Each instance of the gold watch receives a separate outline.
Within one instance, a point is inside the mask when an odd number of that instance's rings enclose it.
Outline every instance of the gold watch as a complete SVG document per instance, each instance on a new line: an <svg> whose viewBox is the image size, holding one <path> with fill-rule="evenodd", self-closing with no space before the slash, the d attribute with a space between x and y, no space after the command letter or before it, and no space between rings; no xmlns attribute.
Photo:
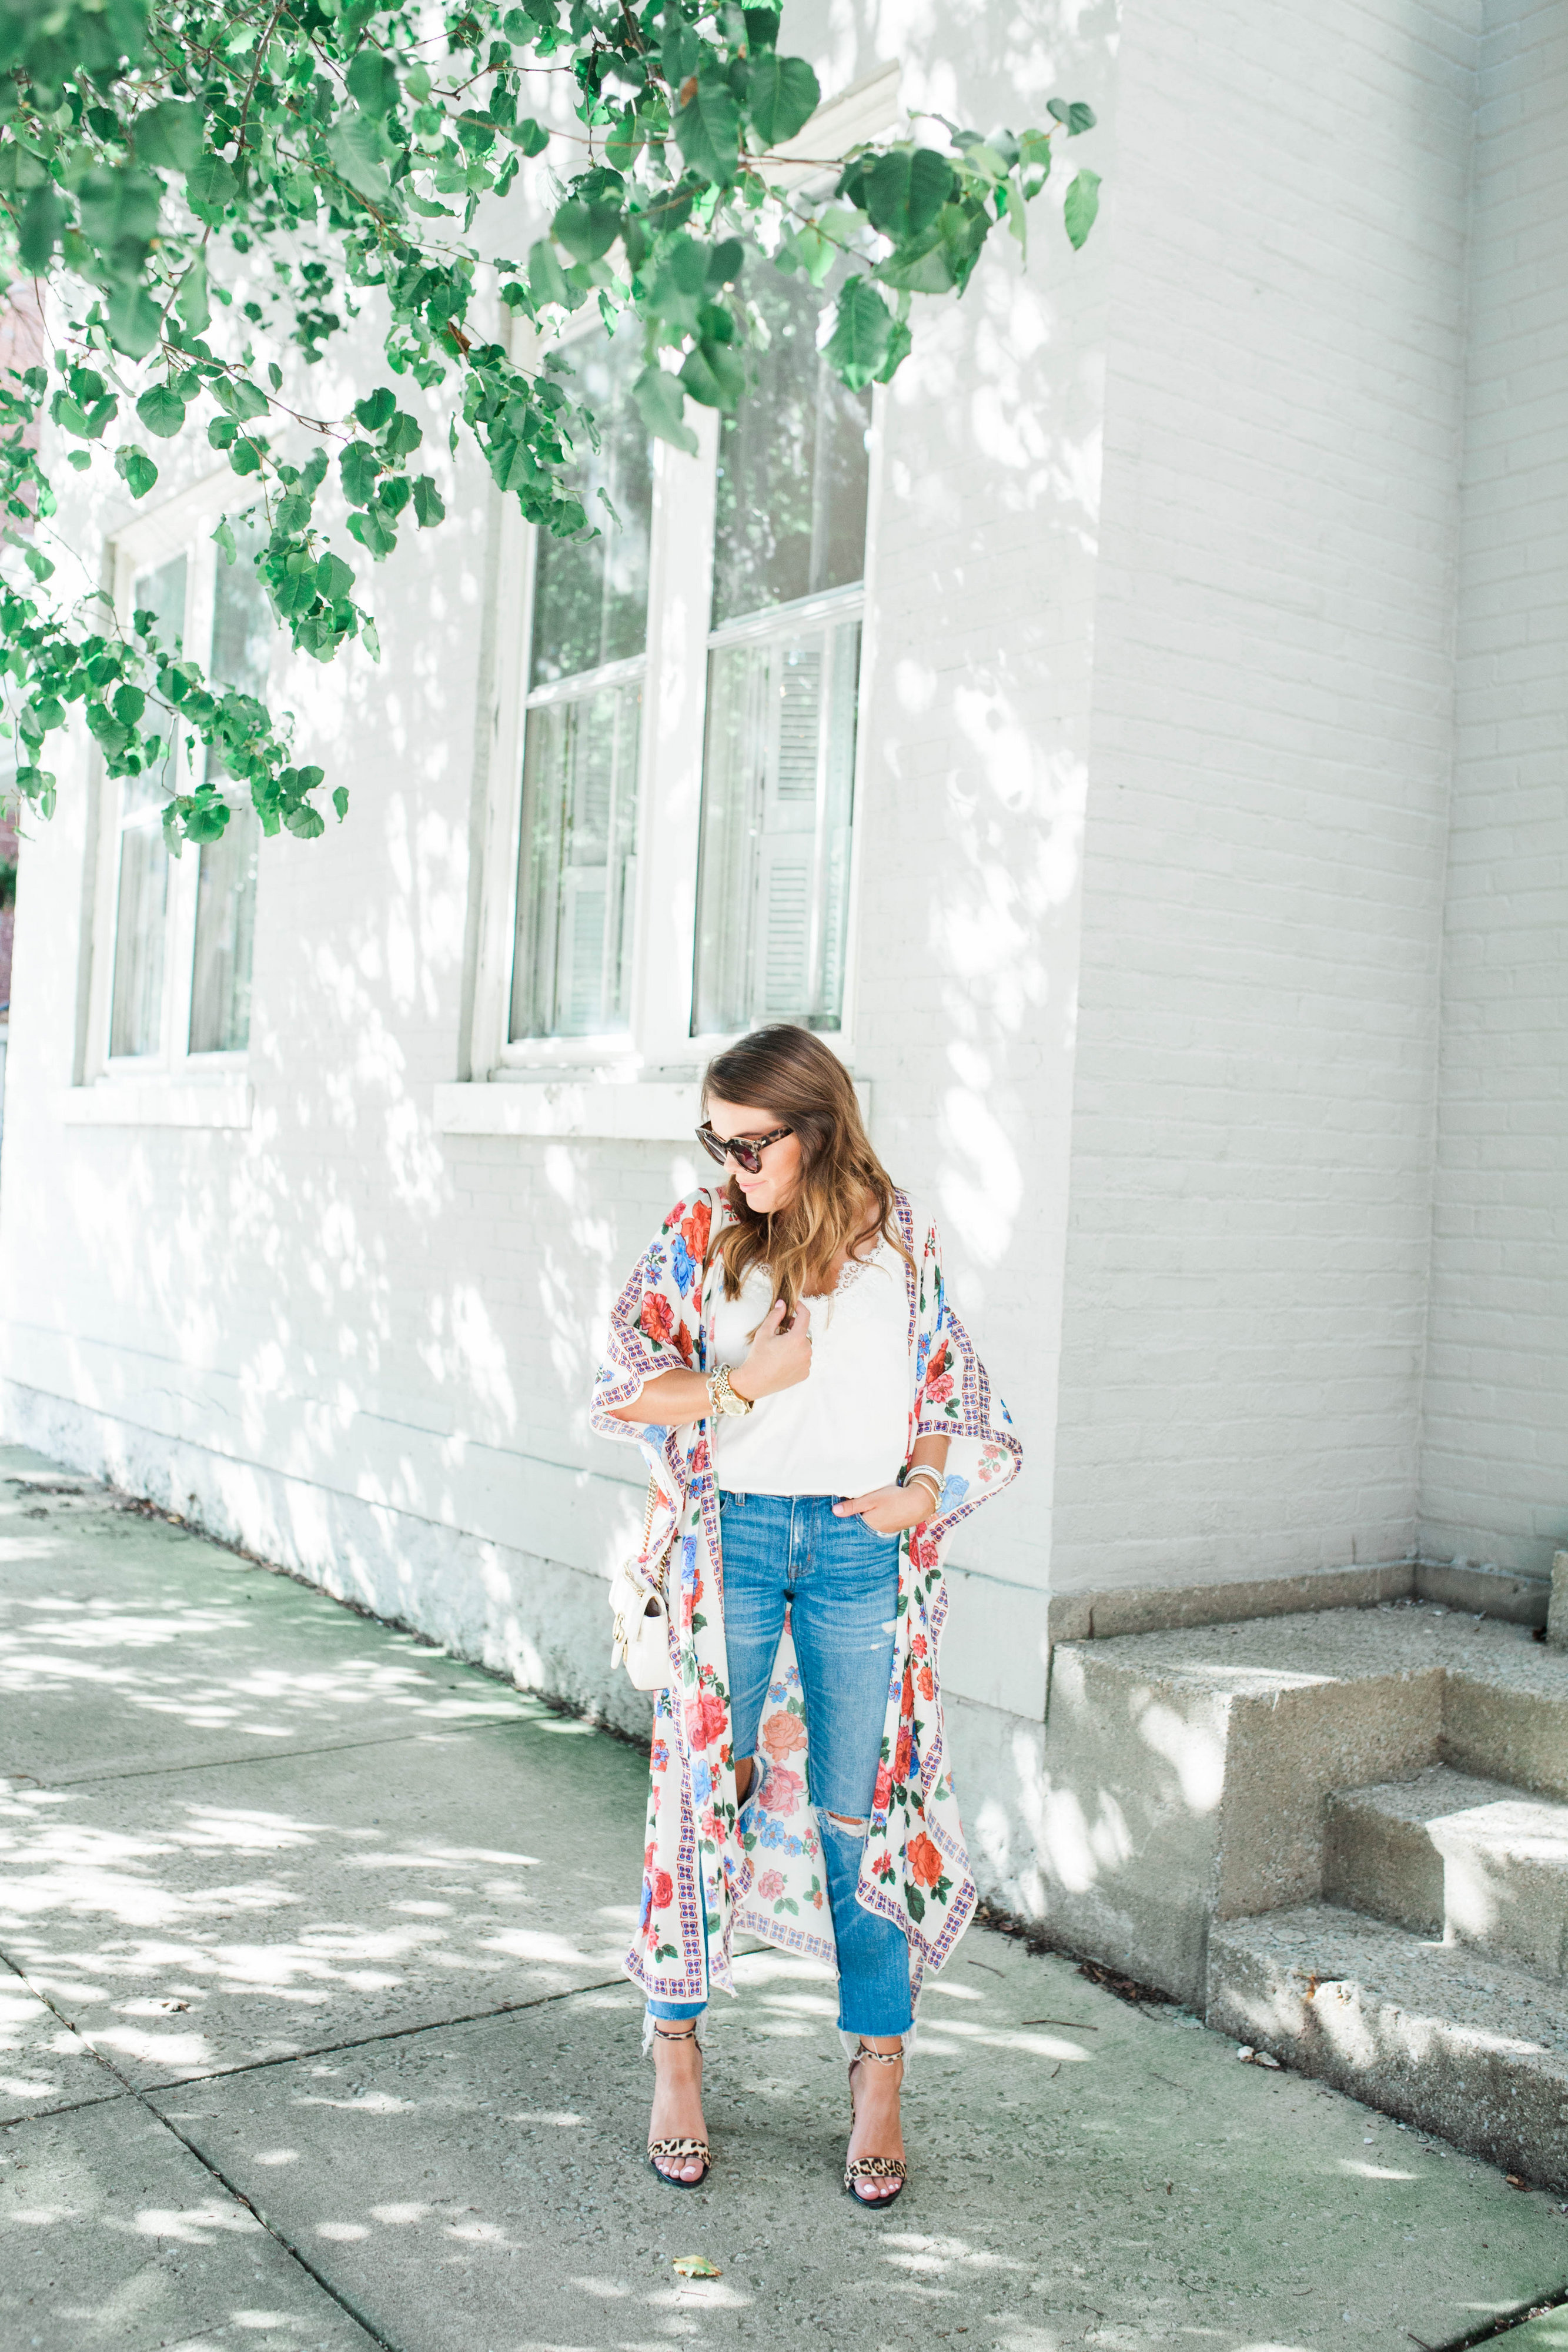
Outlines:
<svg viewBox="0 0 1568 2352"><path fill-rule="evenodd" d="M728 1366L721 1365L708 1377L706 1384L710 1406L710 1417L716 1413L730 1417L744 1417L753 1410L755 1401L742 1397L732 1389Z"/></svg>

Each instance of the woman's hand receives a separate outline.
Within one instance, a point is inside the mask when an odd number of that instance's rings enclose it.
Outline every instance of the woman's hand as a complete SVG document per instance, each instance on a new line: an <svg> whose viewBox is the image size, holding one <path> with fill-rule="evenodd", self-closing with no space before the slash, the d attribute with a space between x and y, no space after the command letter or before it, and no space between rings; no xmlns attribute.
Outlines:
<svg viewBox="0 0 1568 2352"><path fill-rule="evenodd" d="M810 1370L810 1310L802 1304L796 1306L792 1326L787 1332L781 1328L785 1311L782 1300L776 1300L757 1333L744 1363L731 1371L730 1386L736 1394L751 1401L789 1388L807 1380Z"/></svg>
<svg viewBox="0 0 1568 2352"><path fill-rule="evenodd" d="M893 1536L935 1517L936 1503L927 1482L921 1480L904 1486L891 1484L833 1504L835 1517L860 1517L865 1524L880 1534Z"/></svg>

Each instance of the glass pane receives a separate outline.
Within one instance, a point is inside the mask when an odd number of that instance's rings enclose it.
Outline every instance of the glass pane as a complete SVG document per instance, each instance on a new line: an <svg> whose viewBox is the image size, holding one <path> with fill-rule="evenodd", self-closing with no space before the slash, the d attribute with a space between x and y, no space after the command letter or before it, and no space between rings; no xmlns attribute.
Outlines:
<svg viewBox="0 0 1568 2352"><path fill-rule="evenodd" d="M237 793L229 801L231 817L222 839L201 846L189 1037L191 1053L242 1050L248 1042L259 824L247 797ZM276 626L267 595L252 560L262 535L259 509L232 520L237 552L232 566L218 557L215 572L211 674L215 684L260 697L266 690ZM220 756L209 751L207 775L219 782L225 773Z"/></svg>
<svg viewBox="0 0 1568 2352"><path fill-rule="evenodd" d="M161 1044L162 975L169 858L159 820L155 817L124 826L120 832L110 1049L111 1055L141 1055L157 1051Z"/></svg>
<svg viewBox="0 0 1568 2352"><path fill-rule="evenodd" d="M253 562L266 538L265 519L257 508L242 516L230 519L236 551L233 564L226 562L221 551L216 557L211 674L214 683L258 697L265 692L276 625L265 587Z"/></svg>
<svg viewBox="0 0 1568 2352"><path fill-rule="evenodd" d="M248 1043L257 855L261 830L253 808L247 803L234 806L224 836L201 846L189 1043L190 1053L242 1050Z"/></svg>
<svg viewBox="0 0 1568 2352"><path fill-rule="evenodd" d="M789 1018L825 1031L840 1028L842 1013L860 631L859 621L715 650L710 658L707 736L705 757L693 1034L735 1032L766 1019Z"/></svg>
<svg viewBox="0 0 1568 2352"><path fill-rule="evenodd" d="M747 290L762 319L769 340L748 354L755 386L722 425L716 490L713 625L859 581L863 574L871 394L851 394L831 373L815 347L825 299L802 278L764 268L748 278Z"/></svg>
<svg viewBox="0 0 1568 2352"><path fill-rule="evenodd" d="M622 1029L627 1024L634 872L635 803L642 687L635 681L530 710L527 721L517 939L510 1030L511 1038L590 1035Z"/></svg>
<svg viewBox="0 0 1568 2352"><path fill-rule="evenodd" d="M187 562L183 552L155 570L136 576L132 591L133 609L152 611L154 630L161 647L167 652L182 643L185 620ZM161 771L122 780L122 813L128 817L162 803L173 790L174 738L172 729L168 753Z"/></svg>
<svg viewBox="0 0 1568 2352"><path fill-rule="evenodd" d="M537 543L530 685L549 683L641 654L645 645L652 470L648 440L628 387L643 362L640 331L634 323L613 341L592 336L571 349L574 389L596 416L601 437L599 451L582 448L573 470L572 486L581 499L594 537L568 541L540 531ZM609 511L599 494L602 489L614 511Z"/></svg>

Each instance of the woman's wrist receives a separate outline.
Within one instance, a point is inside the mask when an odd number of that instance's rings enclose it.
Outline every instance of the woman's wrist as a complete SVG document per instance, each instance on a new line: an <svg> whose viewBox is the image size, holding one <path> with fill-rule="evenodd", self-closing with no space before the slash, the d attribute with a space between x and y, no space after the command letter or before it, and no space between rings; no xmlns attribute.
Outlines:
<svg viewBox="0 0 1568 2352"><path fill-rule="evenodd" d="M749 1403L756 1403L758 1394L746 1381L747 1366L744 1361L742 1365L730 1368L729 1385L732 1393Z"/></svg>

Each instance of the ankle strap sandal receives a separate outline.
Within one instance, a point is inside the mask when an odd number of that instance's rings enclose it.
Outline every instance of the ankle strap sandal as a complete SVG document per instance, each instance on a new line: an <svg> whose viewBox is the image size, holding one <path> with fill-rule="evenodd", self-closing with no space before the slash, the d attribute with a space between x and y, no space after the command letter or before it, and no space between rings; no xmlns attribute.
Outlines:
<svg viewBox="0 0 1568 2352"><path fill-rule="evenodd" d="M843 2177L843 2189L862 2210L880 2210L894 2205L902 2194L908 2177L904 2160L877 2156L846 2161ZM903 2052L883 2053L870 2048L862 2040L850 2063L852 2116L853 2110L852 2077L855 2067L864 2059L882 2065L903 2063ZM890 2196L873 2198L861 2198L854 2185L857 2180L896 2180L899 2185Z"/></svg>
<svg viewBox="0 0 1568 2352"><path fill-rule="evenodd" d="M649 2141L646 2154L653 2175L666 2185L678 2189L695 2189L703 2185L712 2166L710 2147L705 2139L688 2137L662 2138ZM658 2159L679 2164L699 2158L703 2168L695 2179L688 2180L662 2169ZM696 2033L695 2020L687 2032L666 2032L661 2020L652 2020L653 2033L662 2040L678 2042L695 2041Z"/></svg>

